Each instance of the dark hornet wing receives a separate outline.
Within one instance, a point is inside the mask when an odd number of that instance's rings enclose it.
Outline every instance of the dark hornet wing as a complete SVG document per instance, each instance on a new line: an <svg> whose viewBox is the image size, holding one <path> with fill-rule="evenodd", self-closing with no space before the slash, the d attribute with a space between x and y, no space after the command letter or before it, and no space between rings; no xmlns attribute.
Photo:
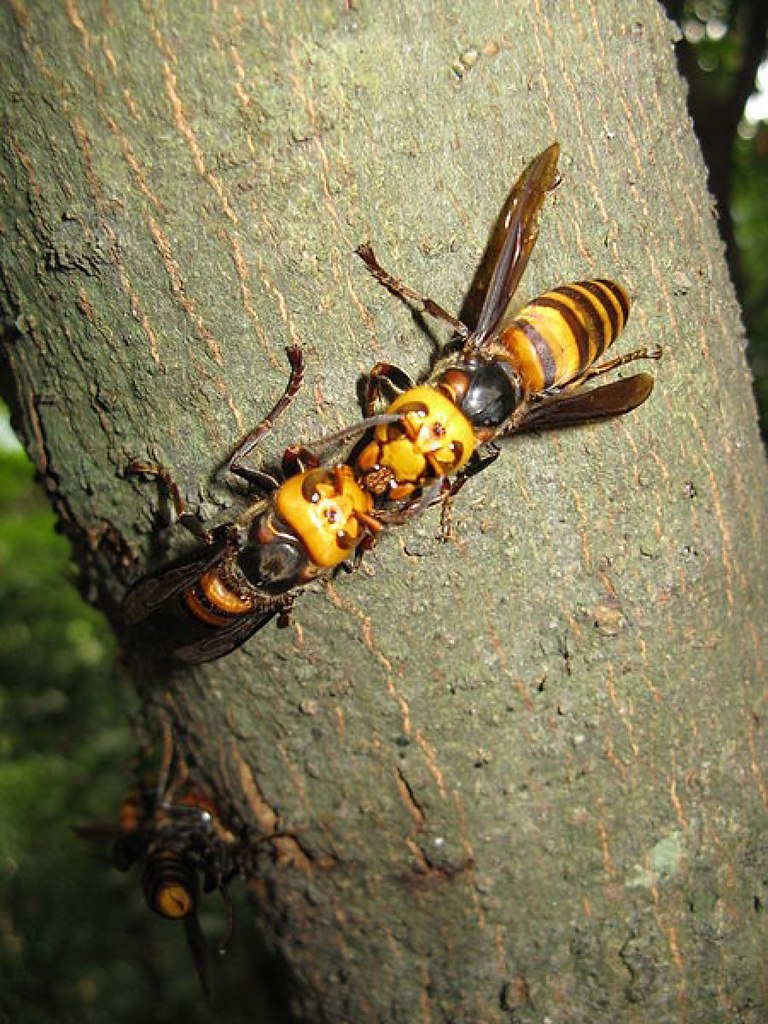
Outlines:
<svg viewBox="0 0 768 1024"><path fill-rule="evenodd" d="M204 573L220 560L227 545L220 544L212 554L209 549L205 556L162 569L140 580L128 591L123 604L123 618L127 625L134 625L146 618L160 607L186 589L194 585Z"/></svg>
<svg viewBox="0 0 768 1024"><path fill-rule="evenodd" d="M199 664L218 659L241 646L252 636L281 612L289 607L293 600L285 599L266 600L264 605L247 614L234 619L230 625L213 630L209 635L175 650L175 657L188 664Z"/></svg>
<svg viewBox="0 0 768 1024"><path fill-rule="evenodd" d="M575 425L594 420L622 415L641 405L649 396L653 390L655 379L650 373L638 373L602 385L590 388L578 388L572 391L553 395L533 403L521 421L510 430L510 434L531 430L536 430Z"/></svg>
<svg viewBox="0 0 768 1024"><path fill-rule="evenodd" d="M498 251L476 326L468 343L468 347L481 349L494 336L524 272L538 236L538 220L545 198L559 183L557 164L560 148L555 141L527 166L514 186L500 214L489 249L489 254Z"/></svg>

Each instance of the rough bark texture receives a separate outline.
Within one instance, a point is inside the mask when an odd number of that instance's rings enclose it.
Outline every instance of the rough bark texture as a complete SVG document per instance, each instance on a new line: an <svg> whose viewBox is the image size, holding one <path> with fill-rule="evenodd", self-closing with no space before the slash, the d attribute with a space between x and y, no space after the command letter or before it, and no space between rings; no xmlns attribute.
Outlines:
<svg viewBox="0 0 768 1024"><path fill-rule="evenodd" d="M162 561L157 489L123 474L132 455L166 463L215 519L239 503L217 472L234 443L263 413L286 380L285 344L301 342L309 362L308 386L264 447L269 460L287 443L316 436L360 416L355 386L375 359L392 359L419 375L435 349L404 308L374 284L352 251L371 238L385 264L450 308L459 309L501 202L524 163L556 137L563 145L563 183L543 214L541 238L521 290L528 298L556 283L591 275L622 279L635 298L623 348L660 341L666 349L652 400L623 421L519 440L456 501L454 542L440 544L435 514L391 532L359 573L303 595L289 630L268 629L224 663L162 675L133 636L143 696L171 716L178 740L235 822L284 837L258 847L253 885L264 927L295 973L294 1012L308 1022L756 1021L766 1019L766 776L765 767L766 481L739 320L674 61L672 28L651 0L556 3L149 3L8 1L0 11L4 123L0 148L3 311L13 328L3 352L4 380L17 426L73 540L92 596L115 621L126 583ZM176 530L171 554L190 545Z"/></svg>

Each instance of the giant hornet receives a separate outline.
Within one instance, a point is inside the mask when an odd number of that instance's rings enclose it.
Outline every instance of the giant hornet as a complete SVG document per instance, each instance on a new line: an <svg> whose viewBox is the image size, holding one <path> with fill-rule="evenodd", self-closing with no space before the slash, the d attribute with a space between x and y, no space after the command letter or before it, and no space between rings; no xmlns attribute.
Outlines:
<svg viewBox="0 0 768 1024"><path fill-rule="evenodd" d="M111 843L111 862L118 870L127 871L139 864L142 868L141 884L146 901L151 909L163 918L183 922L187 940L206 1000L210 1002L205 941L198 919L201 885L204 894L218 889L223 898L227 921L225 932L218 945L219 952L226 952L232 935L233 917L227 886L241 871L242 856L247 847L243 837L237 836L224 824L210 796L190 778L184 759L174 753L170 724L163 722L163 760L159 771L154 774L137 774L135 784L126 795L120 807L117 830L97 824L76 827L75 831L86 840Z"/></svg>
<svg viewBox="0 0 768 1024"><path fill-rule="evenodd" d="M250 505L238 519L213 531L205 530L197 517L188 511L179 488L167 470L157 464L133 460L130 471L159 477L168 488L179 522L206 546L198 556L166 567L136 583L127 594L122 610L129 626L162 609L179 610L196 635L175 650L175 656L191 664L219 658L238 647L276 615L285 624L299 589L372 545L380 526L375 516L373 495L359 484L351 467L343 463L323 467L310 447L292 446L283 453L284 482L248 465L246 459L295 397L303 377L303 357L298 346L287 349L292 371L284 394L261 423L246 437L229 459L228 468L233 474L266 491L269 496ZM337 444L376 425L397 419L397 413L372 417L317 442L324 447Z"/></svg>
<svg viewBox="0 0 768 1024"><path fill-rule="evenodd" d="M220 891L224 900L227 917L227 929L219 944L219 952L226 952L232 932L232 910L226 886L239 871L237 839L222 823L212 801L201 788L187 779L181 780L173 790L167 789L161 775L157 780L143 779L127 794L120 809L119 830L112 847L113 864L120 870L126 871L139 862L142 866L142 887L148 906L165 919L183 921L188 943L206 1000L210 1002L205 943L197 915L200 896L200 875L203 880L203 892Z"/></svg>
<svg viewBox="0 0 768 1024"><path fill-rule="evenodd" d="M366 396L366 413L370 416L385 385L398 393L386 412L399 414L399 420L377 426L372 440L359 453L354 464L358 481L365 490L376 496L381 521L398 522L457 491L468 477L490 463L500 453L493 441L523 430L577 423L627 413L648 399L654 384L654 376L642 372L589 389L583 385L617 367L642 358L659 359L662 350L643 348L603 362L596 361L613 344L627 322L630 301L622 285L606 279L585 280L553 289L510 316L510 303L526 267L538 235L538 218L546 196L560 183L557 167L560 146L554 142L530 163L519 178L501 212L494 235L496 255L477 322L473 330L433 301L403 284L380 266L369 244L356 250L376 279L392 293L425 312L448 323L464 343L459 352L442 357L425 384L417 386L402 368L379 362L371 370ZM388 514L382 505L397 503L400 507Z"/></svg>

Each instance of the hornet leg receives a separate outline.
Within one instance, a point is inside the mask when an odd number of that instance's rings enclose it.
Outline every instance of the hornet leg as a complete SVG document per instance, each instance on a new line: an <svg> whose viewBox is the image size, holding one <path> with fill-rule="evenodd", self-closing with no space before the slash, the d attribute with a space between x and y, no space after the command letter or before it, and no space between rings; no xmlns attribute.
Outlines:
<svg viewBox="0 0 768 1024"><path fill-rule="evenodd" d="M378 262L370 245L366 244L358 247L355 252L366 264L372 275L388 290L396 296L412 304L418 312L424 312L449 324L461 338L467 339L471 332L465 324L450 314L433 300L420 294L389 274Z"/></svg>
<svg viewBox="0 0 768 1024"><path fill-rule="evenodd" d="M662 357L662 350L660 346L640 348L588 368L578 380L568 385L568 390L590 379L601 375L623 365L642 359L652 359L657 360Z"/></svg>
<svg viewBox="0 0 768 1024"><path fill-rule="evenodd" d="M213 534L204 528L196 514L189 511L188 506L182 495L179 487L168 470L157 464L135 459L129 464L127 471L132 474L155 476L163 482L170 496L179 523L185 528L198 540L207 545L213 543Z"/></svg>
<svg viewBox="0 0 768 1024"><path fill-rule="evenodd" d="M275 422L285 411L294 399L302 384L304 372L304 362L301 350L298 346L292 346L286 349L291 366L290 378L283 395L262 421L247 436L235 450L229 460L229 470L234 474L249 482L262 486L266 483L270 491L279 485L271 476L244 464L251 452L271 430Z"/></svg>

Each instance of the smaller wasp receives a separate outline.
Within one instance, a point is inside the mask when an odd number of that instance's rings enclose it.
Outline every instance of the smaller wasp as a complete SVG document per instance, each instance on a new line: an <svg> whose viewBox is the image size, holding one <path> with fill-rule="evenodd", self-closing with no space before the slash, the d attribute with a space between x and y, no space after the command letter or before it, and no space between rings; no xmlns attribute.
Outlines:
<svg viewBox="0 0 768 1024"><path fill-rule="evenodd" d="M227 886L241 871L241 854L246 846L223 822L210 796L189 777L184 761L176 756L173 780L170 771L174 756L170 726L164 722L164 758L158 775L140 777L121 803L117 832L97 826L79 827L78 833L89 840L111 838L111 861L118 870L127 871L138 864L142 867L141 886L148 906L162 918L183 922L187 940L206 1000L210 1002L205 940L198 919L201 890L206 894L218 889L224 902L227 922L225 932L218 945L219 952L226 952L232 935L233 917Z"/></svg>
<svg viewBox="0 0 768 1024"><path fill-rule="evenodd" d="M126 872L138 863L142 865L142 888L148 906L161 917L171 920L183 921L187 940L206 1000L210 1002L205 942L199 922L200 876L203 880L202 891L207 894L217 888L222 894L227 915L227 930L219 945L219 952L226 952L232 932L232 911L226 885L238 873L237 840L221 822L210 798L196 784L188 783L171 797L150 780L143 780L125 796L120 812L118 835L114 841L112 855L114 867Z"/></svg>
<svg viewBox="0 0 768 1024"><path fill-rule="evenodd" d="M265 419L247 436L229 459L228 467L231 473L268 492L268 496L252 504L233 522L212 531L205 530L196 516L188 511L179 488L165 468L135 459L129 470L159 477L168 488L179 522L206 546L198 556L166 567L136 583L128 593L123 606L124 620L131 625L168 606L179 609L196 635L175 649L176 657L191 664L212 660L235 650L276 615L285 625L297 593L306 584L331 572L342 563L372 546L380 528L371 494L360 486L351 467L343 463L323 467L308 446L292 446L283 453L283 470L287 478L282 482L246 464L247 458L291 402L302 384L304 363L298 346L287 349L292 371L286 391ZM398 418L390 414L371 418L317 442L326 448L375 426Z"/></svg>
<svg viewBox="0 0 768 1024"><path fill-rule="evenodd" d="M509 308L538 236L538 220L545 198L560 183L557 167L560 146L554 142L525 168L503 208L488 250L494 261L474 330L444 310L440 305L403 284L380 266L369 244L356 250L376 279L389 291L427 313L448 323L463 343L458 353L443 355L425 384L416 385L404 370L390 364L376 363L369 376L365 412L370 415L385 384L398 394L386 411L399 416L395 422L378 426L371 441L358 453L355 465L360 484L376 496L379 520L394 523L456 492L467 478L487 465L500 453L493 441L523 430L571 424L628 413L647 399L655 383L652 374L639 373L588 389L584 384L624 364L643 358L658 359L662 350L645 348L602 362L596 362L622 332L629 314L629 299L622 285L604 278L559 286L515 312ZM386 503L400 503L399 510L386 515Z"/></svg>

